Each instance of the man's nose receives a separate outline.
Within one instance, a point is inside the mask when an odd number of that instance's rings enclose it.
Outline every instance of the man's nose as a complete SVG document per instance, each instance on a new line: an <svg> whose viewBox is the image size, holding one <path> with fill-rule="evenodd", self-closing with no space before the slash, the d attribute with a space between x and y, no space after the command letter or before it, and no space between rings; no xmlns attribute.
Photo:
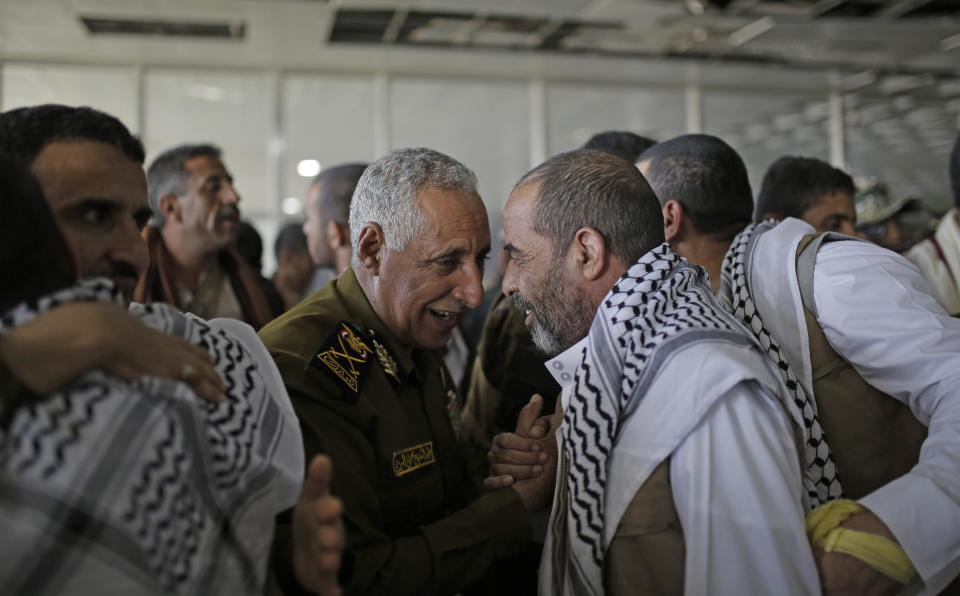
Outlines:
<svg viewBox="0 0 960 596"><path fill-rule="evenodd" d="M220 198L221 203L225 205L230 204L236 205L241 199L232 183L227 182L221 189Z"/></svg>
<svg viewBox="0 0 960 596"><path fill-rule="evenodd" d="M137 225L132 220L129 225L124 226L121 232L117 237L113 246L111 256L112 260L126 263L136 271L136 275L140 276L145 270L149 263L149 255L146 241Z"/></svg>
<svg viewBox="0 0 960 596"><path fill-rule="evenodd" d="M465 267L461 268L460 279L457 286L454 290L454 297L461 301L469 308L475 308L482 303L484 292L482 282L482 272L479 266L474 263L469 263Z"/></svg>
<svg viewBox="0 0 960 596"><path fill-rule="evenodd" d="M501 284L501 288L502 292L505 296L510 297L519 290L517 282L517 277L514 263L508 257Z"/></svg>

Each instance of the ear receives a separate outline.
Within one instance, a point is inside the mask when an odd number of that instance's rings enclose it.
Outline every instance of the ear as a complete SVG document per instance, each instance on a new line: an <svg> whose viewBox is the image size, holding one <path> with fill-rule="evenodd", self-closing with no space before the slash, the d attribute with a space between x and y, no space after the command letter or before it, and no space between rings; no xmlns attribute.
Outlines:
<svg viewBox="0 0 960 596"><path fill-rule="evenodd" d="M664 221L664 235L667 242L672 244L677 240L680 234L684 220L684 214L682 205L677 200L669 200L663 205L662 210Z"/></svg>
<svg viewBox="0 0 960 596"><path fill-rule="evenodd" d="M160 197L158 203L159 211L163 216L165 221L174 220L180 221L180 206L176 196L171 194Z"/></svg>
<svg viewBox="0 0 960 596"><path fill-rule="evenodd" d="M589 227L583 227L576 232L567 254L568 260L572 260L577 271L588 281L594 281L602 275L607 267L607 253L604 238L596 229Z"/></svg>
<svg viewBox="0 0 960 596"><path fill-rule="evenodd" d="M386 248L382 230L379 225L373 222L367 222L360 231L360 236L357 241L356 251L362 265L371 275L378 275L381 261L381 253Z"/></svg>
<svg viewBox="0 0 960 596"><path fill-rule="evenodd" d="M329 220L326 225L325 232L326 239L329 247L334 250L348 245L349 241L349 233L348 229L332 220Z"/></svg>

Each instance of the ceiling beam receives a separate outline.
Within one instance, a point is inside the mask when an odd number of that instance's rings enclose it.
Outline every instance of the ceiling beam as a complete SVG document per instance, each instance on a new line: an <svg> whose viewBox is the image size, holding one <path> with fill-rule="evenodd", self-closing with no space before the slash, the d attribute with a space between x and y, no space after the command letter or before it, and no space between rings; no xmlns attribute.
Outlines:
<svg viewBox="0 0 960 596"><path fill-rule="evenodd" d="M930 0L898 0L885 6L878 11L875 16L879 19L888 20L892 20L900 17L930 2Z"/></svg>
<svg viewBox="0 0 960 596"><path fill-rule="evenodd" d="M847 2L847 0L820 0L813 5L810 9L808 15L813 18L823 15L838 6Z"/></svg>

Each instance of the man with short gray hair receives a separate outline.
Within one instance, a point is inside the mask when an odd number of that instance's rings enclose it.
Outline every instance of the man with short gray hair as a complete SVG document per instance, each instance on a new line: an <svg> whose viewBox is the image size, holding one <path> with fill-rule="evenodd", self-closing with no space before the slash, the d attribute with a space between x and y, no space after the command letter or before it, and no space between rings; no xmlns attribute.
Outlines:
<svg viewBox="0 0 960 596"><path fill-rule="evenodd" d="M244 263L233 247L239 220L239 195L233 186L233 178L223 163L220 148L207 144L187 144L169 149L156 158L147 170L148 198L153 214L150 227L145 231L151 263L139 280L134 299L140 303L165 302L204 318L223 317L240 319L258 329L284 309L275 289L266 286L271 283L260 276Z"/></svg>
<svg viewBox="0 0 960 596"><path fill-rule="evenodd" d="M448 594L474 587L494 563L518 552L530 537L530 513L546 505L552 479L548 473L538 482L488 493L478 497L459 446L459 399L456 384L441 360L441 352L467 310L481 303L483 263L491 246L486 211L477 191L475 174L456 160L430 149L401 149L389 153L368 166L359 180L351 206L350 221L353 255L351 269L264 328L260 335L277 362L301 422L307 455L326 453L338 469L331 490L344 501L347 533L342 583L347 593ZM281 524L275 544L275 570L288 590L297 590L288 554L292 540ZM528 567L528 587L534 586L534 566ZM517 575L498 573L516 585Z"/></svg>

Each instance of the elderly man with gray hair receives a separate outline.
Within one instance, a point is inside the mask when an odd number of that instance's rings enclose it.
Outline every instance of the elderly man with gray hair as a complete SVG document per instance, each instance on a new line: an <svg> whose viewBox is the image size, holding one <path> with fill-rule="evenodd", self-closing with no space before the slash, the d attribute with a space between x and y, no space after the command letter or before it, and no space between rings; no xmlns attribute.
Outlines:
<svg viewBox="0 0 960 596"><path fill-rule="evenodd" d="M276 361L301 422L307 455L327 453L338 470L331 488L345 503L346 546L340 580L346 592L409 594L469 592L471 588L489 592L484 575L493 564L519 552L531 536L530 513L545 506L552 490L552 475L546 472L540 480L479 495L459 448L459 399L455 383L442 362L441 352L465 312L481 303L483 264L491 244L486 211L477 191L475 174L457 161L431 149L394 150L370 165L359 180L351 206L349 220L353 251L350 270L267 326L259 333ZM297 591L290 552L294 539L280 524L274 550L274 569L289 591ZM498 574L514 585L522 581L498 564ZM527 568L529 587L536 581L533 564ZM544 465L552 457L544 452Z"/></svg>

